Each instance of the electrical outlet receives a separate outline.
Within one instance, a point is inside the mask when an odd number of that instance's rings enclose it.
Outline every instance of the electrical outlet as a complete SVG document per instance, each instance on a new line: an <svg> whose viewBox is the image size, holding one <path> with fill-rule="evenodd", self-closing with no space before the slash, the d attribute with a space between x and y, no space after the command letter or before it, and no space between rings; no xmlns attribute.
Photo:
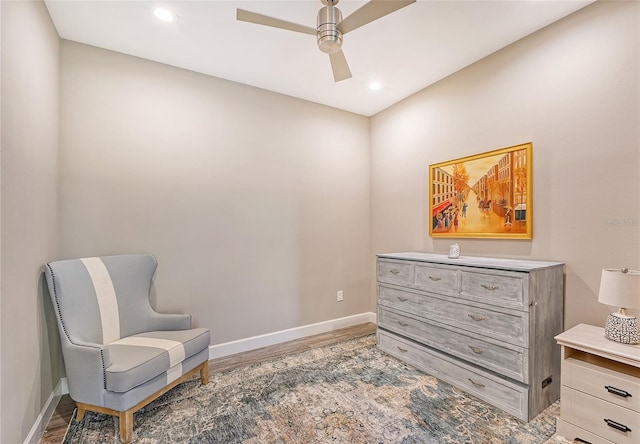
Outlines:
<svg viewBox="0 0 640 444"><path fill-rule="evenodd" d="M340 290L338 291L337 292L337 301L343 301L344 297L343 292L344 291Z"/></svg>

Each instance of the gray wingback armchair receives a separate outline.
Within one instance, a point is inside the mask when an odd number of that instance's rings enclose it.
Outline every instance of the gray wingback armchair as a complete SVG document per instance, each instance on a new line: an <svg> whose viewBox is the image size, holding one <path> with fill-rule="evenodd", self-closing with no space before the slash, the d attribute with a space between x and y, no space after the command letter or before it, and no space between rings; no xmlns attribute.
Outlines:
<svg viewBox="0 0 640 444"><path fill-rule="evenodd" d="M159 314L152 309L149 300L151 282L157 266L156 259L150 255L139 254L84 258L49 262L46 267L46 279L57 318L70 395L77 405L78 411L76 420L82 420L87 410L118 416L120 425L120 438L123 443L131 442L133 434L133 413L177 385L199 372L202 384L207 384L209 378L208 355L210 332L204 328L191 328L191 316L184 314Z"/></svg>

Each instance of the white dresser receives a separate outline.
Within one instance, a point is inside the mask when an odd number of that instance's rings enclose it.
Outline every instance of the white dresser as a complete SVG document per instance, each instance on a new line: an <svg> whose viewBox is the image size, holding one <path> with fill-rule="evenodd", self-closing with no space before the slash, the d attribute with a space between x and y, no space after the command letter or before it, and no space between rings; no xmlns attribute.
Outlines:
<svg viewBox="0 0 640 444"><path fill-rule="evenodd" d="M380 349L525 421L529 421L560 396L560 350L553 338L563 330L564 267L563 263L474 257L449 258L445 255L422 253L396 253L377 255L377 285L378 319L377 342Z"/></svg>
<svg viewBox="0 0 640 444"><path fill-rule="evenodd" d="M604 328L581 324L555 337L562 348L562 369L561 412L557 424L557 433L574 442L595 443L640 444L640 346L617 343L604 338Z"/></svg>

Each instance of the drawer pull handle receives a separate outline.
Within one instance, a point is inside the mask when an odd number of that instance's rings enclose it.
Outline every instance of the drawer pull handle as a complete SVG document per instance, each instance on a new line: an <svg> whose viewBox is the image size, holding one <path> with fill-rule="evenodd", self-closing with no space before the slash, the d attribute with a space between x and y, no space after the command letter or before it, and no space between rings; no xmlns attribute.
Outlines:
<svg viewBox="0 0 640 444"><path fill-rule="evenodd" d="M482 321L488 319L485 317L480 315L468 314L468 318L469 317L475 321Z"/></svg>
<svg viewBox="0 0 640 444"><path fill-rule="evenodd" d="M391 273L395 275L399 274L400 272L400 271L395 269L391 269L390 272Z"/></svg>
<svg viewBox="0 0 640 444"><path fill-rule="evenodd" d="M399 347L401 346L397 346L398 350L403 353L405 353L409 350Z"/></svg>
<svg viewBox="0 0 640 444"><path fill-rule="evenodd" d="M605 388L609 393L626 398L627 397L632 397L632 396L629 392L616 388L612 386L605 386Z"/></svg>
<svg viewBox="0 0 640 444"><path fill-rule="evenodd" d="M482 287L488 290L493 291L498 289L499 288L498 286L483 284L481 284Z"/></svg>
<svg viewBox="0 0 640 444"><path fill-rule="evenodd" d="M475 386L481 388L485 387L485 385L474 381L470 378L467 379Z"/></svg>
<svg viewBox="0 0 640 444"><path fill-rule="evenodd" d="M619 423L615 421L608 419L604 419L608 426L623 432L630 432L631 430L630 428L625 425Z"/></svg>
<svg viewBox="0 0 640 444"><path fill-rule="evenodd" d="M399 297L397 297L399 301L404 302L406 302L408 299L405 297L397 296Z"/></svg>
<svg viewBox="0 0 640 444"><path fill-rule="evenodd" d="M593 444L590 442L585 440L578 437L577 437L573 439L573 442L588 444Z"/></svg>
<svg viewBox="0 0 640 444"><path fill-rule="evenodd" d="M409 324L407 323L402 321L398 321L398 324L403 327L405 327Z"/></svg>
<svg viewBox="0 0 640 444"><path fill-rule="evenodd" d="M429 276L429 278L431 281L435 281L436 282L441 280L442 278L435 276Z"/></svg>
<svg viewBox="0 0 640 444"><path fill-rule="evenodd" d="M475 353L477 354L481 354L485 351L481 348L470 345L467 346Z"/></svg>

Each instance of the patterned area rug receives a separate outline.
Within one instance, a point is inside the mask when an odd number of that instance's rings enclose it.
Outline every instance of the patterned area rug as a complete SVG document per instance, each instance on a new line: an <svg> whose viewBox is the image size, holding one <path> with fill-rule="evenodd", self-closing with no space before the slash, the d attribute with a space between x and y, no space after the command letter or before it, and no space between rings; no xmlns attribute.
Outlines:
<svg viewBox="0 0 640 444"><path fill-rule="evenodd" d="M203 386L196 380L184 383L134 414L134 443L154 444L167 443L205 443L286 444L337 443L351 444L396 443L408 444L445 443L568 443L555 434L555 420L559 407L557 402L527 424L447 384L379 351L375 345L375 337L370 335L241 368L225 373L212 375L210 384ZM119 441L116 417L88 412L82 422L71 421L64 443L115 443Z"/></svg>

